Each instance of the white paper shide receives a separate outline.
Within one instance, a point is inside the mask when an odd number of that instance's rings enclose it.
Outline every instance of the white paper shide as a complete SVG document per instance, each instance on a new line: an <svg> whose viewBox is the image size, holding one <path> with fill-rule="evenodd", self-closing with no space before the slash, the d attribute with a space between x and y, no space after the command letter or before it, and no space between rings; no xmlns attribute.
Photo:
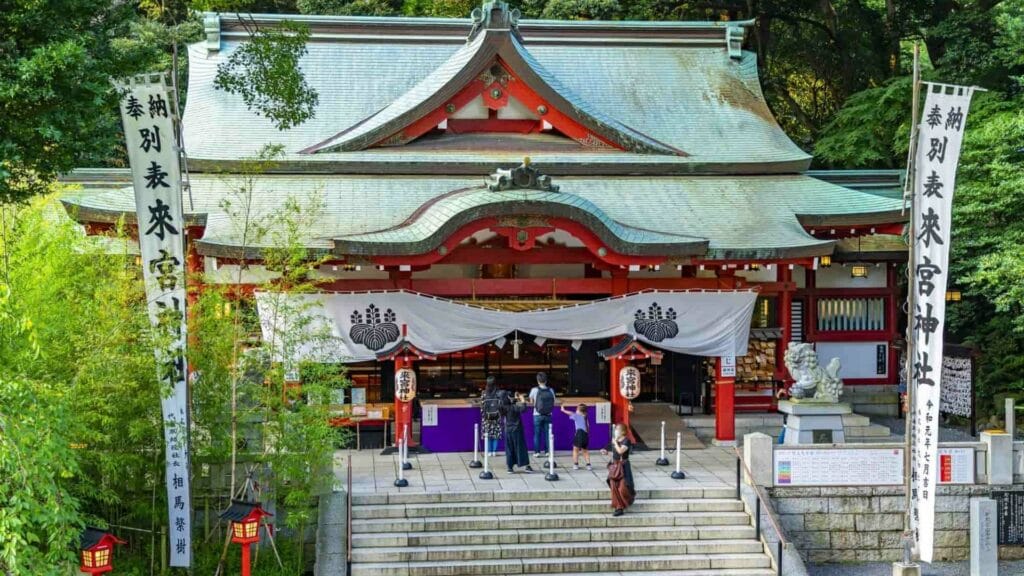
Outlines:
<svg viewBox="0 0 1024 576"><path fill-rule="evenodd" d="M912 206L914 255L912 283L916 308L911 311L913 331L912 383L914 387L913 430L911 461L911 523L917 553L924 562L931 562L933 556L936 491L939 475L938 434L945 320L945 295L947 287L952 204L957 166L972 92L972 88L925 83L927 95L919 127L915 165L914 200Z"/></svg>
<svg viewBox="0 0 1024 576"><path fill-rule="evenodd" d="M169 517L169 553L171 566L188 568L191 564L191 516L188 439L185 285L184 224L182 218L182 191L178 149L175 144L175 113L162 76L137 78L125 87L120 105L136 200L138 234L149 316L157 334L156 356L159 380L164 388L162 406L166 447L166 476Z"/></svg>

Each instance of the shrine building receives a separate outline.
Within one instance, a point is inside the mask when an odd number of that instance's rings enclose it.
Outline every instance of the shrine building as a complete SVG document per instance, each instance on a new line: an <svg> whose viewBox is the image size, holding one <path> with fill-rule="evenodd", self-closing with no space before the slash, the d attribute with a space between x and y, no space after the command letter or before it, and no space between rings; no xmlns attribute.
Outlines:
<svg viewBox="0 0 1024 576"><path fill-rule="evenodd" d="M237 193L242 181L251 186L252 208L259 218L283 212L289 199L313 204L303 238L311 252L328 257L317 276L323 294L393 293L434 297L484 310L527 313L636 294L757 293L744 334L748 354L737 354L734 378L718 358L658 348L658 339L625 332L612 337L559 340L513 330L497 339L460 350L431 350L408 334L446 331L450 327L410 325L402 318L371 347L368 358L346 363L354 388L350 401L370 407L344 413L387 441L420 419L412 443L427 443L427 426L446 426L436 408L468 407L491 374L506 388L528 392L538 371L546 372L561 402L610 402L612 422L628 421L631 413L618 381L622 367L634 364L641 372L638 402L662 402L716 416L716 438L733 442L736 411L772 411L775 391L788 380L782 357L788 342L813 342L822 358L840 357L848 390L866 386L896 388L899 299L896 270L905 255L900 173L893 171L810 171L812 158L784 133L767 105L759 83L756 54L741 49L749 22L619 22L522 20L502 2L489 2L465 19L254 15L260 29L291 20L306 23L311 33L301 70L319 96L314 118L283 131L247 108L240 97L215 88L216 67L248 39L249 17L207 14L204 40L189 46L189 76L182 125L190 188L184 199L189 270L206 284L238 284L243 302L252 303L252 287L273 275L260 264L265 248L239 232ZM64 199L69 213L95 235L110 230L119 219L136 222L131 178L117 172L80 170L68 178L86 183L86 191ZM395 400L395 370L408 366L417 373L417 410ZM280 154L253 175L248 168L268 145L280 145ZM691 328L682 314L675 326L683 336Z"/></svg>

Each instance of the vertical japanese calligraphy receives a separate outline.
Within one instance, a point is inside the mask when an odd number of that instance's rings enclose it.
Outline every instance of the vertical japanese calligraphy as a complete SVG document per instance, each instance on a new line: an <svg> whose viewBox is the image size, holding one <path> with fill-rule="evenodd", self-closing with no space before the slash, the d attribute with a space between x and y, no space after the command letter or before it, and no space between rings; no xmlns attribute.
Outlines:
<svg viewBox="0 0 1024 576"><path fill-rule="evenodd" d="M157 375L164 389L162 408L165 433L170 566L190 567L192 554L188 440L185 285L184 226L182 219L181 180L178 149L173 142L175 114L163 77L134 79L126 88L120 104L136 199L139 241L149 314L156 333Z"/></svg>
<svg viewBox="0 0 1024 576"><path fill-rule="evenodd" d="M933 554L936 488L939 483L939 466L938 444L939 436L940 384L943 379L943 353L945 318L945 292L947 287L952 203L956 172L972 88L925 83L927 91L923 120L919 127L915 165L915 184L912 208L914 253L911 278L915 302L911 315L913 346L911 366L914 395L911 462L911 521L916 551L922 561L931 562Z"/></svg>

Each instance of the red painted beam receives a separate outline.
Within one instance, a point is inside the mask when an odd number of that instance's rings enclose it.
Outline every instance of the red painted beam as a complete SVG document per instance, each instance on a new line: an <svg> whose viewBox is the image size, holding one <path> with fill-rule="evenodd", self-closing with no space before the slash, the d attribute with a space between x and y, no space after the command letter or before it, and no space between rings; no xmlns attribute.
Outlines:
<svg viewBox="0 0 1024 576"><path fill-rule="evenodd" d="M524 251L505 248L477 246L461 246L440 260L438 264L479 264L483 263L498 264L583 264L595 262L598 258L585 248L573 248L558 246L539 246L533 249Z"/></svg>

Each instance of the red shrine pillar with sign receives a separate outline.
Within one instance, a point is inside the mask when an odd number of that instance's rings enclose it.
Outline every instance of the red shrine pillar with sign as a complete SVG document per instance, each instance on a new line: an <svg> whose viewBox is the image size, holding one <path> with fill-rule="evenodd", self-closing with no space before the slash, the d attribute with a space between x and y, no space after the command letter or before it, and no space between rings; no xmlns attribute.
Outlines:
<svg viewBox="0 0 1024 576"><path fill-rule="evenodd" d="M398 398L396 381L394 404L395 417L394 420L394 431L393 436L394 442L394 446L398 446L399 439L402 438L403 430L408 429L408 447L415 447L417 444L413 437L412 423L413 407L413 401L402 401ZM413 359L403 355L394 357L394 363L395 373L404 368L413 369Z"/></svg>
<svg viewBox="0 0 1024 576"><path fill-rule="evenodd" d="M735 356L725 361L721 357L716 359L715 380L715 397L716 417L715 422L716 426L715 441L720 444L735 444Z"/></svg>
<svg viewBox="0 0 1024 576"><path fill-rule="evenodd" d="M630 363L622 358L613 357L609 361L609 365L611 385L612 423L614 424L623 423L626 427L627 435L632 441L634 439L630 423L630 411L629 413L630 400L622 395L620 385L620 371ZM617 338L612 341L617 344L620 338Z"/></svg>

